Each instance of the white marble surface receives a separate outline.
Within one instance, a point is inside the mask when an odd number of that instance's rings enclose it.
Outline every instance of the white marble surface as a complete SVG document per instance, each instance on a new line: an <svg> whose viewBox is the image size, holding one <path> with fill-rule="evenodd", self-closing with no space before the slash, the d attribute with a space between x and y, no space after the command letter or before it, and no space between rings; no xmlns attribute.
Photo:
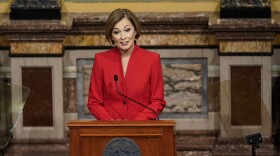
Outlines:
<svg viewBox="0 0 280 156"><path fill-rule="evenodd" d="M224 75L224 66L227 61L235 63L231 64L263 64L261 63L269 58L273 59L272 60L271 73L266 73L266 75L270 75L273 77L279 77L280 70L279 66L280 62L279 55L278 53L279 49L275 49L274 55L271 57L263 57L264 59L252 59L245 58L245 60L235 56L221 62L223 62L220 67L220 60L215 49L150 49L153 51L160 53L162 58L191 58L204 57L208 59L208 77L220 77L220 73ZM208 113L208 119L176 119L177 122L176 129L184 130L189 129L223 129L224 134L229 128L233 130L237 133L245 134L251 132L259 131L263 132L261 127L245 127L239 131L234 130L239 127L228 127L226 128L223 126L220 127L220 122L223 123L219 118L215 118L220 114L215 112L214 118L212 113ZM94 54L105 50L96 49L94 50L67 50L64 57L62 58L64 67L63 76L65 78L76 78L77 74L75 74L77 71L76 63L77 59L84 58L90 59L94 58ZM8 73L11 73L10 62L10 58L7 50L0 50L0 59L3 66L0 66L0 75L4 75L4 77L10 77ZM65 120L78 118L76 113L72 113ZM269 117L269 113L267 113L267 118L263 119L266 122ZM268 106L264 105L265 109L270 109L269 103ZM266 93L262 93L266 96L269 96L270 92ZM223 92L222 95L227 96L227 92ZM223 75L220 80L224 79ZM267 69L269 68L269 60ZM243 130L247 128L249 130ZM216 125L219 124L219 126Z"/></svg>
<svg viewBox="0 0 280 156"><path fill-rule="evenodd" d="M12 84L22 85L21 78L22 80L21 73L21 68L24 67L52 67L53 78L52 82L53 82L52 86L53 108L53 127L23 127L23 120L22 115L19 121L16 126L14 134L14 138L21 139L29 138L36 139L54 139L52 138L59 139L64 138L64 127L63 104L63 93L62 89L63 87L62 78L63 74L62 67L62 58L41 58L27 57L23 58L11 58L11 75L12 81L11 79Z"/></svg>
<svg viewBox="0 0 280 156"><path fill-rule="evenodd" d="M173 112L180 113L197 113L201 112L202 102L202 68L201 64L175 64L167 65L163 64L162 66L163 72L164 86L165 98L167 105L163 112L168 113L175 113Z"/></svg>
<svg viewBox="0 0 280 156"><path fill-rule="evenodd" d="M221 131L221 137L242 137L249 134L254 133L261 132L263 136L270 137L272 132L272 122L271 111L272 113L271 106L272 106L271 99L271 76L272 78L271 71L271 57L246 56L241 57L239 56L231 56L233 57L227 56L229 57L220 57L220 81L221 103L220 101L221 107L220 113L221 119L220 125ZM231 104L230 81L230 66L235 65L244 66L261 65L261 125L257 126L231 126Z"/></svg>
<svg viewBox="0 0 280 156"><path fill-rule="evenodd" d="M10 63L9 50L0 50L0 67L3 66L10 66Z"/></svg>

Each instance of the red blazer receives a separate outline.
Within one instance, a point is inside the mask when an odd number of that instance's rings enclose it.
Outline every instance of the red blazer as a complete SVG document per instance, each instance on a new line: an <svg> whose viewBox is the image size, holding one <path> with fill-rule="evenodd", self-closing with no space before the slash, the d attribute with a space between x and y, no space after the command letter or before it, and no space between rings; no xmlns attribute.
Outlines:
<svg viewBox="0 0 280 156"><path fill-rule="evenodd" d="M143 104L156 111L159 116L166 104L164 97L162 70L160 58L159 54L147 51L135 45L134 49L130 57L125 77L123 74L120 51L116 48L95 55L95 56L90 83L87 106L91 114L95 116L97 120L110 120L114 119L129 120L147 120L156 119L156 115L152 111L137 104L119 95L116 90L116 85L114 79L114 75L118 75L118 88L121 93ZM126 104L123 104L125 100Z"/></svg>

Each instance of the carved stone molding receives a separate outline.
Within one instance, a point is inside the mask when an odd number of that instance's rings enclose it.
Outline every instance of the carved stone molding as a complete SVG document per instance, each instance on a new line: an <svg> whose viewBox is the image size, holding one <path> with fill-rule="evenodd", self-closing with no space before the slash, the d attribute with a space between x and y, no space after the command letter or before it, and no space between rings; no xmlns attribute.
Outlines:
<svg viewBox="0 0 280 156"><path fill-rule="evenodd" d="M65 38L66 31L72 28L72 18L65 14L61 20L10 20L7 14L3 14L0 17L0 31L1 35L0 40L0 45L5 45L10 47L10 56L23 56L27 55L38 56L49 56L47 55L56 56L63 56L63 42Z"/></svg>
<svg viewBox="0 0 280 156"><path fill-rule="evenodd" d="M208 28L208 21L209 13L136 13L136 15L139 19L141 26L142 33L147 34L156 34L161 33L165 34L170 33L174 34L191 33L201 33L210 32ZM104 34L105 30L104 28L106 20L109 14L107 13L76 13L70 15L73 19L73 28L68 32L71 34Z"/></svg>
<svg viewBox="0 0 280 156"><path fill-rule="evenodd" d="M42 43L38 42L31 42L33 43L27 42L18 42L14 43L11 43L11 45L10 54L14 56L25 55L43 55L41 54L48 55L62 55L62 45L61 43L51 42Z"/></svg>
<svg viewBox="0 0 280 156"><path fill-rule="evenodd" d="M274 40L279 28L279 14L273 14L274 19L253 18L233 19L235 18L226 19L222 19L216 14L212 14L209 19L209 29L213 30L216 35L218 41L219 49L219 53L222 55L272 55L272 43Z"/></svg>
<svg viewBox="0 0 280 156"><path fill-rule="evenodd" d="M142 34L137 42L137 44L141 45L142 46L174 46L172 47L181 46L211 46L215 46L217 45L217 41L215 35L211 34ZM110 45L106 39L105 36L100 34L101 35L69 35L65 38L64 45L64 46L68 47L72 47L93 46L110 46Z"/></svg>
<svg viewBox="0 0 280 156"><path fill-rule="evenodd" d="M139 46L178 47L214 47L219 46L219 53L222 55L271 55L273 50L272 46L280 45L278 34L280 29L280 13L272 13L272 19L220 19L218 13L211 13L199 12L197 13L136 13L140 21L142 29L142 35L138 42ZM0 45L10 46L11 42L41 42L39 43L53 42L62 44L62 49L65 47L81 47L104 46L110 46L104 36L104 26L109 13L70 13L68 14L62 14L62 20L10 20L7 14L0 15ZM239 48L231 48L236 45L240 45Z"/></svg>
<svg viewBox="0 0 280 156"><path fill-rule="evenodd" d="M265 53L270 54L272 51L272 46L270 41L233 41L220 41L219 44L219 49L220 53L247 53L245 54L253 53L251 54L258 53L263 54Z"/></svg>

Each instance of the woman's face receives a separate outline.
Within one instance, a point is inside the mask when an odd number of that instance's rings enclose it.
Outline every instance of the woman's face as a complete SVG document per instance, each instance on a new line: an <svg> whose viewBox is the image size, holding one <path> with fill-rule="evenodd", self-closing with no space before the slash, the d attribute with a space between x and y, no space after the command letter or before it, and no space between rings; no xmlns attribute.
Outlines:
<svg viewBox="0 0 280 156"><path fill-rule="evenodd" d="M112 31L112 40L114 40L114 44L119 48L122 53L132 52L134 47L134 44L135 36L137 33L134 27L130 21L126 18L124 18L117 23L116 23Z"/></svg>

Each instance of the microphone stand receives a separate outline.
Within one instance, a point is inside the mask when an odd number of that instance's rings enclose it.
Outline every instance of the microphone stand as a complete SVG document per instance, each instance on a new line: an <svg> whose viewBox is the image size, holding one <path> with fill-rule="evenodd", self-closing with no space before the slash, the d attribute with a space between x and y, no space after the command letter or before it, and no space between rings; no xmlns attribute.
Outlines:
<svg viewBox="0 0 280 156"><path fill-rule="evenodd" d="M118 76L116 75L114 75L114 78L116 86L117 93L122 96L140 105L150 110L156 115L156 119L159 120L159 118L155 110L154 110L139 102L134 100L134 99L131 98L119 92L117 83L118 79Z"/></svg>
<svg viewBox="0 0 280 156"><path fill-rule="evenodd" d="M252 156L256 156L256 148L259 148L258 144L253 143L252 146Z"/></svg>

